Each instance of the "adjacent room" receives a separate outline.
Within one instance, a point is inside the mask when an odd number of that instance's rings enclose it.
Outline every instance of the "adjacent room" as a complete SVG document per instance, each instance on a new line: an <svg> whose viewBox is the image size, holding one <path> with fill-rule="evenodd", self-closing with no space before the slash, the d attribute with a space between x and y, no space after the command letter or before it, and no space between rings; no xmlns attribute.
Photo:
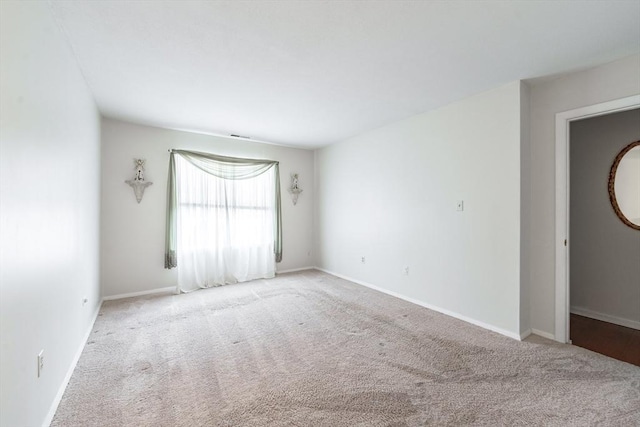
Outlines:
<svg viewBox="0 0 640 427"><path fill-rule="evenodd" d="M0 14L0 426L207 426L640 425L640 1L402 1L230 1L2 0Z"/></svg>

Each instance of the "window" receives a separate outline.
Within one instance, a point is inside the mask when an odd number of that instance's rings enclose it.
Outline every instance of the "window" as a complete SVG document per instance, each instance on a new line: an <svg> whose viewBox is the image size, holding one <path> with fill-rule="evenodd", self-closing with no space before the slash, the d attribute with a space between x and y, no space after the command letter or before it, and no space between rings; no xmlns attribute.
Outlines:
<svg viewBox="0 0 640 427"><path fill-rule="evenodd" d="M261 278L273 277L275 273L276 251L279 241L279 186L278 167L267 168L260 174L251 173L239 174L225 168L223 172L217 170L215 175L193 164L189 157L175 154L175 208L176 246L179 288L184 291Z"/></svg>

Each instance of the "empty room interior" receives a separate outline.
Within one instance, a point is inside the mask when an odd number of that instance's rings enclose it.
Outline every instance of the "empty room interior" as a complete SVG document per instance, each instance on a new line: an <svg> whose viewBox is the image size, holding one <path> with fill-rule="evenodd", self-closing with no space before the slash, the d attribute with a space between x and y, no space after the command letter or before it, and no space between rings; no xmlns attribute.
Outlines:
<svg viewBox="0 0 640 427"><path fill-rule="evenodd" d="M136 1L0 1L0 392L0 427L61 426L205 426L640 425L640 1L345 1Z"/></svg>

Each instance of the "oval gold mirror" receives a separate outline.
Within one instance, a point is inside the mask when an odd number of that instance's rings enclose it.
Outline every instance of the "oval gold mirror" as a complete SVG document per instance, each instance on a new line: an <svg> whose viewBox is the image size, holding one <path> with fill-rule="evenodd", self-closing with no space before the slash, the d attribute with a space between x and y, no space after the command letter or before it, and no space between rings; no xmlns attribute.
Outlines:
<svg viewBox="0 0 640 427"><path fill-rule="evenodd" d="M611 203L616 214L625 224L634 229L640 230L640 141L636 141L623 148L616 157L611 168L608 187L609 195Z"/></svg>

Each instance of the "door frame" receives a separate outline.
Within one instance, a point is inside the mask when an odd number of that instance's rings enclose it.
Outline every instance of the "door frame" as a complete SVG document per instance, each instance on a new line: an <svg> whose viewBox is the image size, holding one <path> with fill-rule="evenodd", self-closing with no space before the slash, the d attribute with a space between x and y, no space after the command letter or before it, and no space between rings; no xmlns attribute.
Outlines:
<svg viewBox="0 0 640 427"><path fill-rule="evenodd" d="M569 231L570 161L569 151L570 147L570 123L574 121L634 109L640 107L640 95L627 97L562 112L556 114L556 139L555 216L555 340L562 343L569 343L570 289L569 253L570 247Z"/></svg>

